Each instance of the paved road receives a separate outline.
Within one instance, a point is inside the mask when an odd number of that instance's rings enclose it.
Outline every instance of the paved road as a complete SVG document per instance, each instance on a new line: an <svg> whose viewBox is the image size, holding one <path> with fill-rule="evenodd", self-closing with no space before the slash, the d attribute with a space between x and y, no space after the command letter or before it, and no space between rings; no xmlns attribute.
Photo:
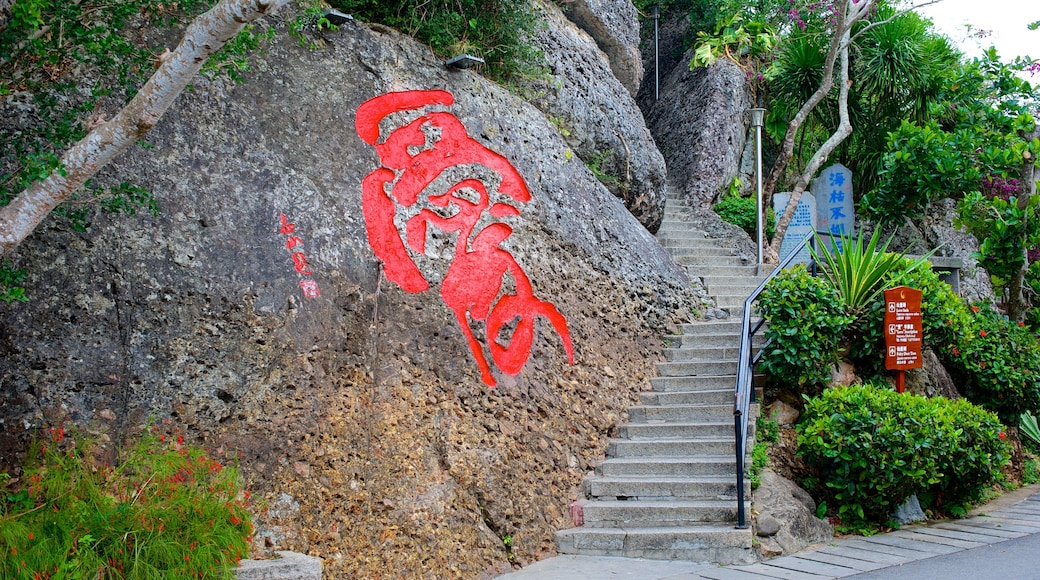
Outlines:
<svg viewBox="0 0 1040 580"><path fill-rule="evenodd" d="M869 537L850 536L791 555L748 566L721 567L691 562L581 556L557 556L501 577L508 580L829 580L840 578L863 580L933 580L1036 580L1040 577L1040 497L1040 486L1031 486L1010 493L974 511L969 518L909 526L893 532Z"/></svg>
<svg viewBox="0 0 1040 580"><path fill-rule="evenodd" d="M1023 537L939 557L922 560L849 577L849 580L917 580L934 578L945 580L1026 580L1040 578L1040 560L1036 559L1040 551L1040 534L1033 534Z"/></svg>

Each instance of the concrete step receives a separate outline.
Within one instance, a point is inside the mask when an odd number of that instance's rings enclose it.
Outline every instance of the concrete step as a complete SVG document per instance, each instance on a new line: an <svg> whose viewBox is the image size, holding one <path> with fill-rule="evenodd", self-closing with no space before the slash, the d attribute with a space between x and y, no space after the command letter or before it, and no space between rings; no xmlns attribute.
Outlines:
<svg viewBox="0 0 1040 580"><path fill-rule="evenodd" d="M601 465L596 468L596 474L603 476L700 476L719 475L736 478L735 458L731 455L705 455L693 457L674 457L656 458L640 457L607 459Z"/></svg>
<svg viewBox="0 0 1040 580"><path fill-rule="evenodd" d="M750 291L746 293L732 294L712 293L712 296L715 300L717 307L723 309L734 308L738 307L742 310L745 304L747 298L750 293Z"/></svg>
<svg viewBox="0 0 1040 580"><path fill-rule="evenodd" d="M708 389L684 391L660 392L646 392L640 393L640 398L643 405L648 406L693 405L710 405L733 404L735 383L728 388L720 389Z"/></svg>
<svg viewBox="0 0 1040 580"><path fill-rule="evenodd" d="M688 257L710 257L725 258L730 257L737 258L735 249L728 247L703 245L702 247L674 247L668 249L668 253L677 259Z"/></svg>
<svg viewBox="0 0 1040 580"><path fill-rule="evenodd" d="M714 438L705 437L688 439L649 440L641 439L634 440L622 439L612 440L608 445L606 453L613 458L634 457L683 457L704 454L718 454L735 453L734 436Z"/></svg>
<svg viewBox="0 0 1040 580"><path fill-rule="evenodd" d="M749 265L735 256L684 256L680 257L673 257L674 261L689 272L693 273L696 277L702 277L699 273L707 269L714 271L719 268L744 268Z"/></svg>
<svg viewBox="0 0 1040 580"><path fill-rule="evenodd" d="M593 476L583 481L586 497L613 500L639 500L710 499L736 501L736 485L735 478L724 476L674 477L613 477ZM750 481L745 481L745 495L750 497Z"/></svg>
<svg viewBox="0 0 1040 580"><path fill-rule="evenodd" d="M665 337L665 342L670 347L663 352L667 358L669 351L702 350L708 350L722 348L738 348L740 341L739 324L737 330L731 333L715 334L693 334L671 335ZM755 335L753 344L758 346L764 343L764 335L760 332ZM682 359L680 355L676 360Z"/></svg>
<svg viewBox="0 0 1040 580"><path fill-rule="evenodd" d="M665 560L708 561L724 565L754 564L756 557L752 550L752 534L750 530L735 530L732 525L700 525L683 527L627 529L595 528L578 527L556 532L558 552L565 554L600 556L613 556Z"/></svg>
<svg viewBox="0 0 1040 580"><path fill-rule="evenodd" d="M707 522L735 522L737 518L737 502L728 500L692 500L648 501L632 500L628 501L606 500L586 502L583 506L584 527L591 528L675 527Z"/></svg>
<svg viewBox="0 0 1040 580"><path fill-rule="evenodd" d="M729 374L736 375L737 371L737 362L735 357L727 360L703 361L661 362L656 364L658 376L697 376L706 375L710 376L729 375Z"/></svg>
<svg viewBox="0 0 1040 580"><path fill-rule="evenodd" d="M710 422L706 421L698 422L640 423L629 423L619 428L618 435L629 440L648 439L654 440L671 439L683 439L695 434L700 436L721 438L734 436L734 423L731 417L725 420Z"/></svg>
<svg viewBox="0 0 1040 580"><path fill-rule="evenodd" d="M653 377L650 379L654 392L665 392L686 391L698 388L719 389L735 389L736 375L699 376Z"/></svg>
<svg viewBox="0 0 1040 580"><path fill-rule="evenodd" d="M680 326L684 335L689 335L693 336L700 335L707 335L730 334L736 336L740 334L742 321L738 320L719 320L691 323L683 323Z"/></svg>
<svg viewBox="0 0 1040 580"><path fill-rule="evenodd" d="M707 405L638 405L629 408L630 421L645 423L657 421L662 422L694 422L722 420L727 417L732 417L733 405L731 401L729 404ZM734 385L736 380L734 376Z"/></svg>
<svg viewBox="0 0 1040 580"><path fill-rule="evenodd" d="M683 346L679 348L667 348L662 351L667 362L704 361L736 360L739 353L739 336L731 336L729 342L730 346L702 346L696 343L690 346ZM760 345L764 339L757 334L753 346Z"/></svg>
<svg viewBox="0 0 1040 580"><path fill-rule="evenodd" d="M715 276L738 277L753 278L756 274L756 265L744 265L704 265L702 266L690 266L690 271L695 275L702 278ZM709 286L709 293L712 291Z"/></svg>
<svg viewBox="0 0 1040 580"><path fill-rule="evenodd" d="M685 224L670 224L663 224L656 234L659 240L699 240L704 241L711 245L719 245L717 241L712 238L709 238L705 232L691 229Z"/></svg>
<svg viewBox="0 0 1040 580"><path fill-rule="evenodd" d="M757 287L768 278L768 274L743 273L735 276L731 275L716 275L706 272L699 275L702 281L710 292L717 288L749 288L749 292Z"/></svg>

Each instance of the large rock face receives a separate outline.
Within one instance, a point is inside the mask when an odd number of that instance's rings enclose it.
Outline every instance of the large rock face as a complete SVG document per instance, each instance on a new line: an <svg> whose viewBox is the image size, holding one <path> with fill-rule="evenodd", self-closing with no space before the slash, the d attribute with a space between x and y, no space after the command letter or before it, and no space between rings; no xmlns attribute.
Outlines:
<svg viewBox="0 0 1040 580"><path fill-rule="evenodd" d="M35 427L62 422L93 426L114 440L155 416L169 419L216 453L238 456L246 482L269 506L259 517L258 548L295 550L322 557L328 577L469 578L490 575L553 552L552 532L568 523L566 508L582 476L602 455L608 435L647 384L661 345L654 330L683 320L698 309L686 280L645 229L569 150L545 114L472 72L447 71L428 50L391 30L349 23L327 37L328 48L310 52L286 37L259 56L243 85L198 79L140 146L101 173L100 183L137 183L153 190L163 211L158 218L97 216L89 232L76 234L51 221L20 248L13 265L28 270L31 303L0 306L0 469L13 465ZM358 107L379 94L432 89L432 106L387 101L355 131ZM417 294L403 289L417 274L430 288ZM444 171L430 170L451 153L458 160ZM527 361L524 335L536 314ZM487 359L493 389L477 364ZM566 337L573 343L574 364L569 364ZM513 171L526 182L527 202ZM503 327L488 339L484 326Z"/></svg>
<svg viewBox="0 0 1040 580"><path fill-rule="evenodd" d="M559 126L562 134L579 158L595 171L607 187L622 200L631 213L651 232L656 232L664 216L666 170L665 162L652 137L635 102L611 71L610 63L597 48L594 40L569 21L552 2L541 5L548 26L536 32L535 41L544 52L549 63L550 73L548 80L536 81L530 91L537 95L532 102Z"/></svg>
<svg viewBox="0 0 1040 580"><path fill-rule="evenodd" d="M607 56L614 75L629 92L632 96L636 95L643 77L643 64L641 58L638 13L630 0L572 0L566 4L566 13L569 18L595 39L598 46Z"/></svg>
<svg viewBox="0 0 1040 580"><path fill-rule="evenodd" d="M745 118L751 102L744 74L738 66L726 59L720 59L709 67L701 67L691 72L685 64L678 65L662 80L662 98L654 104L648 117L648 123L656 141L663 144L662 150L669 168L671 182L695 209L709 209L718 195L737 175L746 138Z"/></svg>

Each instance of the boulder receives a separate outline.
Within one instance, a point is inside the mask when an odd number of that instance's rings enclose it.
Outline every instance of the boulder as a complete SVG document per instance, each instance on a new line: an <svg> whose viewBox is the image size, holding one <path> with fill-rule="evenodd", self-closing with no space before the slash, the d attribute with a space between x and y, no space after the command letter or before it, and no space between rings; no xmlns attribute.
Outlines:
<svg viewBox="0 0 1040 580"><path fill-rule="evenodd" d="M906 379L906 387L908 392L924 395L929 397L940 395L952 399L960 399L961 395L950 375L934 351L930 348L923 348L922 353L922 360L923 364L922 368L907 370Z"/></svg>
<svg viewBox="0 0 1040 580"><path fill-rule="evenodd" d="M664 158L658 149L633 98L612 72L609 63L592 38L567 19L554 3L542 3L541 8L548 25L535 33L534 40L545 54L549 64L549 78L531 80L528 91L538 96L531 101L557 126L574 153L629 210L648 231L657 232L664 215L666 170Z"/></svg>
<svg viewBox="0 0 1040 580"><path fill-rule="evenodd" d="M800 415L800 411L791 405L780 400L776 400L768 405L765 410L765 416L771 419L781 426L794 425L797 421Z"/></svg>
<svg viewBox="0 0 1040 580"><path fill-rule="evenodd" d="M691 70L685 65L677 66L663 79L661 91L664 96L651 107L647 122L657 142L664 145L662 149L669 171L669 179L694 210L706 210L711 208L722 190L737 176L747 134L746 112L753 105L744 73L737 65L727 59L720 59L712 65Z"/></svg>
<svg viewBox="0 0 1040 580"><path fill-rule="evenodd" d="M610 434L651 377L661 346L657 330L687 321L708 306L691 294L688 279L619 200L598 183L543 113L509 91L471 71L447 70L427 48L386 27L349 22L325 35L325 49L303 49L283 31L252 63L241 84L199 76L142 142L96 176L99 186L129 182L154 192L160 215L95 215L84 233L53 216L18 249L12 265L28 272L29 303L0 306L0 471L12 469L36 429L49 424L91 426L103 440L117 441L152 418L170 420L193 443L238 466L253 495L273 509L257 513L254 553L289 550L321 558L327 577L411 577L433 569L455 578L480 578L554 553L553 531L570 525L566 506L585 473L601 460ZM425 175L416 170L446 160L457 155L455 165ZM617 84L588 93L629 95ZM572 58L595 62L584 47Z"/></svg>
<svg viewBox="0 0 1040 580"><path fill-rule="evenodd" d="M631 0L571 0L564 5L566 16L594 39L597 45L607 57L614 75L634 98L643 78L643 65L640 53L640 41L638 13Z"/></svg>
<svg viewBox="0 0 1040 580"><path fill-rule="evenodd" d="M761 484L753 493L752 505L757 514L755 528L757 533L775 541L785 555L800 551L811 545L829 541L833 538L834 530L832 524L815 516L816 504L810 495L793 482L778 475L768 468L760 472Z"/></svg>

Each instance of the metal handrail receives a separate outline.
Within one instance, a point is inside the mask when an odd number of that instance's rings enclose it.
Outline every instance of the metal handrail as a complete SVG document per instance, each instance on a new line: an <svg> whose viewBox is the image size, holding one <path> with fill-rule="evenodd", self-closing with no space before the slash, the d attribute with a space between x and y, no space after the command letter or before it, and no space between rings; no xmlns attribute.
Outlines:
<svg viewBox="0 0 1040 580"><path fill-rule="evenodd" d="M752 383L755 365L761 355L761 351L753 359L751 355L753 338L765 323L765 318L760 319L752 329L750 316L753 304L767 284L780 272L789 266L807 244L812 245L817 233L813 232L807 235L794 249L745 300L742 319L741 340L738 355L738 364L734 406L734 432L735 436L738 515L737 529L747 529L744 490L745 448L748 426L750 406L754 399L753 395L754 391Z"/></svg>

